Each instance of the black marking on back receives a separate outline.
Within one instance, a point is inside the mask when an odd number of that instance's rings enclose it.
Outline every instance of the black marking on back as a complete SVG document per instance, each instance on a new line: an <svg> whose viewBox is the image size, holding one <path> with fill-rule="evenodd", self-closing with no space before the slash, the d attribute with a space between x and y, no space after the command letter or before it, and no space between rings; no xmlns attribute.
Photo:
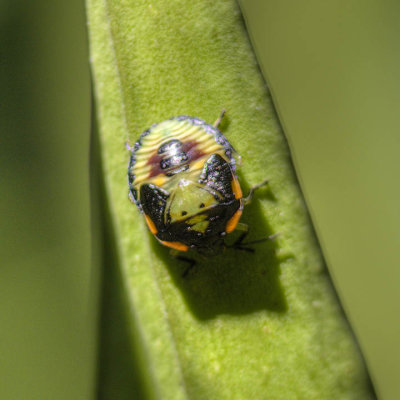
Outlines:
<svg viewBox="0 0 400 400"><path fill-rule="evenodd" d="M204 233L191 229L191 226L188 222L192 216L187 219L172 223L167 223L164 227L164 229L159 230L156 235L160 240L167 241L177 241L185 244L199 251L206 249L211 249L215 247L218 242L225 233L226 225L230 219L240 207L240 201L236 199L227 202L219 204L196 215L206 214L209 225Z"/></svg>
<svg viewBox="0 0 400 400"><path fill-rule="evenodd" d="M160 168L163 170L174 168L183 164L188 160L188 157L186 153L182 152L180 153L164 159L160 161Z"/></svg>
<svg viewBox="0 0 400 400"><path fill-rule="evenodd" d="M158 154L169 153L174 152L174 153L178 152L181 147L182 149L182 142L177 139L174 139L167 142L160 146L158 150Z"/></svg>
<svg viewBox="0 0 400 400"><path fill-rule="evenodd" d="M166 176L172 176L188 169L190 165L187 165L189 158L187 154L183 149L183 145L182 142L176 139L174 139L165 143L158 148L157 154L162 157L159 165L161 170L163 170Z"/></svg>
<svg viewBox="0 0 400 400"><path fill-rule="evenodd" d="M142 208L144 213L149 216L156 226L157 230L161 231L165 229L164 214L166 206L166 202L169 195L166 191L153 184L143 184L140 189L140 197Z"/></svg>
<svg viewBox="0 0 400 400"><path fill-rule="evenodd" d="M206 185L222 194L226 201L233 200L235 197L232 187L233 174L229 164L218 154L213 154L209 158L204 165L203 170L200 176L199 182Z"/></svg>

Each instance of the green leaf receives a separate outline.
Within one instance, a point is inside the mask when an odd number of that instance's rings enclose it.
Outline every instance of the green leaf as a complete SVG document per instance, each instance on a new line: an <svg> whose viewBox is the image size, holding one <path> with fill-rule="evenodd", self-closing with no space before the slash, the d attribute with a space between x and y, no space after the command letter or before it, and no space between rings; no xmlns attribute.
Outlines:
<svg viewBox="0 0 400 400"><path fill-rule="evenodd" d="M104 213L109 215L106 266L106 293L104 305L99 391L99 398L133 398L137 387L136 398L195 399L368 399L374 397L361 357L334 293L293 171L287 144L248 40L239 9L234 1L145 0L88 0L89 27L92 63L98 109L101 155L107 203ZM269 178L269 188L258 190L255 200L245 209L242 221L251 225L250 241L278 233L277 239L258 245L255 254L230 251L209 259L198 258L197 265L185 278L181 276L187 265L173 258L149 233L139 212L128 200L126 179L128 156L124 142L134 143L142 132L151 125L177 115L196 115L212 124L223 107L228 112L220 128L243 158L240 178L245 194L250 186Z"/></svg>

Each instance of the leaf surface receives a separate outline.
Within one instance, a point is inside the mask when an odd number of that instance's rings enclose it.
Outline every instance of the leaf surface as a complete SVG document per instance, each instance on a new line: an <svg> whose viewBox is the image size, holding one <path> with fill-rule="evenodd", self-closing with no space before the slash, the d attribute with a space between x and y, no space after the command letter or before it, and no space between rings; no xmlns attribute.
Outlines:
<svg viewBox="0 0 400 400"><path fill-rule="evenodd" d="M91 54L98 111L101 154L110 223L107 234L115 245L115 255L107 265L120 279L107 294L113 298L122 297L124 319L118 317L111 306L102 326L108 331L109 355L114 351L132 355L141 381L141 398L186 399L364 399L373 398L365 368L329 280L292 167L289 151L265 84L250 46L239 9L234 1L196 1L88 0L89 30L91 42ZM127 199L126 173L129 154L123 145L127 139L132 145L142 132L153 124L177 115L197 116L213 124L223 107L228 111L220 128L242 157L240 180L245 193L253 185L269 178L269 187L258 190L255 200L245 209L242 221L250 225L250 240L263 238L278 232L277 239L257 245L255 254L229 250L216 257L198 260L194 269L183 279L185 264L175 259L149 233L139 212ZM127 398L131 383L115 377L127 374L128 364L119 363L115 354L112 358L102 357L99 392L101 398ZM115 340L118 329L125 332L125 340ZM120 397L112 397L113 390L119 390Z"/></svg>

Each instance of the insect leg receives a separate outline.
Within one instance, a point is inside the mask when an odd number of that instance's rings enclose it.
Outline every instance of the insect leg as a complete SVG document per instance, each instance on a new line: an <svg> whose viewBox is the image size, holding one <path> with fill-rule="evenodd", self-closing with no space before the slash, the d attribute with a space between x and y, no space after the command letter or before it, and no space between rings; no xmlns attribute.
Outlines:
<svg viewBox="0 0 400 400"><path fill-rule="evenodd" d="M280 233L276 233L269 236L265 238L254 240L247 242L243 242L244 240L247 236L249 232L247 231L243 232L233 244L225 247L232 248L239 250L243 250L249 252L255 252L255 249L247 246L251 245L256 244L275 239L279 234Z"/></svg>
<svg viewBox="0 0 400 400"><path fill-rule="evenodd" d="M127 140L125 143L125 146L128 151L132 151L134 148L134 146L131 146Z"/></svg>
<svg viewBox="0 0 400 400"><path fill-rule="evenodd" d="M238 238L237 238L233 244L229 245L228 245L224 243L226 248L233 248L238 250L242 250L250 252L254 252L254 249L246 247L244 247L242 242L246 237L248 234L249 228L247 224L239 223L238 224L235 230L239 230L242 231L242 232Z"/></svg>
<svg viewBox="0 0 400 400"><path fill-rule="evenodd" d="M244 246L256 244L271 240L275 239L279 234L280 233L276 233L264 238L261 239L250 241L251 242L241 243L241 245L246 245ZM242 241L244 239L243 237Z"/></svg>
<svg viewBox="0 0 400 400"><path fill-rule="evenodd" d="M250 188L250 191L247 197L243 198L243 202L245 206L246 205L250 203L254 194L255 190L256 190L263 186L268 184L269 180L265 180L259 184L255 185Z"/></svg>
<svg viewBox="0 0 400 400"><path fill-rule="evenodd" d="M188 264L183 273L182 274L182 278L185 278L188 274L194 267L196 265L196 261L187 257L176 255L175 258L184 262Z"/></svg>
<svg viewBox="0 0 400 400"><path fill-rule="evenodd" d="M220 115L214 123L213 125L215 128L219 128L218 127L222 120L225 114L226 110L224 109L223 108Z"/></svg>

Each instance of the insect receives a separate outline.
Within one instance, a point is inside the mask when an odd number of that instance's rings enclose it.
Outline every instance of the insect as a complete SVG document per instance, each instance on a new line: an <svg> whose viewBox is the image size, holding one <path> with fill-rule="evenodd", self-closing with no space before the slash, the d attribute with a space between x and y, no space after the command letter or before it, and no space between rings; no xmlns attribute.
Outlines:
<svg viewBox="0 0 400 400"><path fill-rule="evenodd" d="M236 173L237 162L240 158L232 146L218 128L224 114L224 110L213 126L196 117L178 116L154 125L142 133L136 144L131 149L128 173L129 195L131 201L135 203L143 215L150 231L163 245L182 252L192 249L206 255L216 254L225 246L224 237L239 227L244 231L233 247L251 251L242 243L247 231L247 226L239 222L245 204L250 200L255 189L267 183L266 181L252 188L249 195L244 199Z"/></svg>

